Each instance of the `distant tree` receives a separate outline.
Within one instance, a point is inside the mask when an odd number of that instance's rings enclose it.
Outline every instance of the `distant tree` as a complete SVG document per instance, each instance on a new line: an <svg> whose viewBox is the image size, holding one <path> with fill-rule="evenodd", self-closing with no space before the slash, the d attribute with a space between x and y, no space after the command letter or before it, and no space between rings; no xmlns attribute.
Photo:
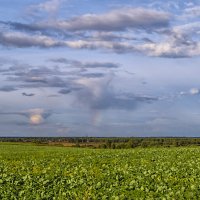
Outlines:
<svg viewBox="0 0 200 200"><path fill-rule="evenodd" d="M106 142L106 148L111 148L112 143L111 140L108 139Z"/></svg>
<svg viewBox="0 0 200 200"><path fill-rule="evenodd" d="M112 143L111 146L112 149L115 149L116 147L115 143Z"/></svg>

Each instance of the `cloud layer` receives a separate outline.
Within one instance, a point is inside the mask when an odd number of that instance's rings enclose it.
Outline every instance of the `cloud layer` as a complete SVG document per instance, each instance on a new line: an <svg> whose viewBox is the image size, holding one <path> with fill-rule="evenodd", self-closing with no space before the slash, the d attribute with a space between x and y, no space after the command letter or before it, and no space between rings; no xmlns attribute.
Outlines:
<svg viewBox="0 0 200 200"><path fill-rule="evenodd" d="M192 7L184 9L179 18L172 13L149 8L135 7L123 7L119 9L114 9L101 14L91 14L89 13L65 19L48 19L28 23L20 22L1 21L0 44L7 47L11 47L26 48L31 47L50 48L67 47L65 48L80 49L101 50L123 54L124 53L138 53L150 56L176 58L199 56L200 52L200 45L198 40L199 24L195 17L198 17L198 8ZM36 5L30 6L29 10L40 12L41 10L52 13L56 12L62 2L57 0L52 0ZM189 20L185 20L192 18L193 20Z"/></svg>

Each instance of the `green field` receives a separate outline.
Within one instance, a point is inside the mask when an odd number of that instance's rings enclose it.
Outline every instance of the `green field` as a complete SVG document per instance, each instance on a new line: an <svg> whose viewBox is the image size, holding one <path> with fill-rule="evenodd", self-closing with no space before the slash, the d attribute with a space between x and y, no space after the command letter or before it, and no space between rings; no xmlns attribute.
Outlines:
<svg viewBox="0 0 200 200"><path fill-rule="evenodd" d="M12 200L13 199L35 199L64 199L80 200L85 199L117 199L121 200L126 199L198 199L200 196L200 148L196 147L164 148L142 148L117 150L105 149L92 149L72 148L41 146L1 144L0 147L0 199Z"/></svg>

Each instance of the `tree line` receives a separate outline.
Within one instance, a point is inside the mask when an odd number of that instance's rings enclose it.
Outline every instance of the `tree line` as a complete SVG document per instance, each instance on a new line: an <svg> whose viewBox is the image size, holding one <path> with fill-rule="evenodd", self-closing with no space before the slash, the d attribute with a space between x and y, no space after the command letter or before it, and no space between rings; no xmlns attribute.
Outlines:
<svg viewBox="0 0 200 200"><path fill-rule="evenodd" d="M29 143L33 143L39 145L47 145L51 143L60 144L61 147L63 143L67 143L74 144L71 146L78 147L84 147L112 149L123 149L127 148L146 147L169 147L190 146L199 146L200 144L200 138L182 138L178 137L178 138L173 137L169 138L156 137L156 138L150 137L152 138L143 137L145 138L125 137L127 138L121 137L114 137L110 138L104 137L103 138L99 137L0 137L0 142L14 142Z"/></svg>

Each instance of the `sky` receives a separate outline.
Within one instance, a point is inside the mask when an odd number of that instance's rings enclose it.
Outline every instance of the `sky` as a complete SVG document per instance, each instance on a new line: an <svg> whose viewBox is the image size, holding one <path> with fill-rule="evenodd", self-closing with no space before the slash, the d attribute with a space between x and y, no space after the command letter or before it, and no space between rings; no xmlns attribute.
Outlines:
<svg viewBox="0 0 200 200"><path fill-rule="evenodd" d="M200 20L200 1L179 0L175 1L137 0L51 0L0 0L0 137L10 136L35 137L53 136L58 137L86 136L93 137L178 137L200 137Z"/></svg>

